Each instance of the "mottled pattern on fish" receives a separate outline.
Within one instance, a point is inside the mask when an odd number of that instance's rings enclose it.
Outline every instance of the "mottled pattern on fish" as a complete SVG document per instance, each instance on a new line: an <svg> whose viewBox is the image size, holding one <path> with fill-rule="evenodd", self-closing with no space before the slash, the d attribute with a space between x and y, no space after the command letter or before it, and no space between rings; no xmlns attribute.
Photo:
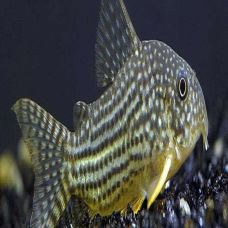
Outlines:
<svg viewBox="0 0 228 228"><path fill-rule="evenodd" d="M208 127L207 114L203 94L195 73L188 64L167 45L159 41L140 41L135 32L124 5L123 1L103 0L100 15L96 52L97 81L99 86L108 86L102 96L94 102L88 105L83 102L76 103L74 109L74 121L75 133L70 131L34 102L28 99L21 99L13 107L22 130L24 138L30 150L35 173L35 188L31 226L52 227L56 225L71 195L75 195L85 201L88 206L90 215L109 215L116 210L125 213L128 203L136 214L146 197L148 200L148 209L156 198L165 182L176 172L193 149L197 140L202 133L207 148L207 135Z"/></svg>

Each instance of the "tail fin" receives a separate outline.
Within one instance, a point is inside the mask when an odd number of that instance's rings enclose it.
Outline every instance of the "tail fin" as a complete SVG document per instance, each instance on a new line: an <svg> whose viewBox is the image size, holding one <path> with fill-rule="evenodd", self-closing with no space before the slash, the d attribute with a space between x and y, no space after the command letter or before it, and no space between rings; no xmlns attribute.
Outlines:
<svg viewBox="0 0 228 228"><path fill-rule="evenodd" d="M16 115L23 134L24 139L29 149L35 174L35 181L32 216L30 222L31 227L52 227L56 226L58 221L70 198L69 192L67 189L67 182L64 170L64 158L63 156L67 140L70 133L64 126L38 105L29 99L19 99L12 108Z"/></svg>

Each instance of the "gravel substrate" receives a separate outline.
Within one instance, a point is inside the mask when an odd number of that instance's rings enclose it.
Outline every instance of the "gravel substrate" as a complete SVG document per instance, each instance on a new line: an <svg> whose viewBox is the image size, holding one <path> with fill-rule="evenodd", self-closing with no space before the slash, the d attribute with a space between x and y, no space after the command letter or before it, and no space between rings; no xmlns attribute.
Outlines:
<svg viewBox="0 0 228 228"><path fill-rule="evenodd" d="M126 217L122 217L119 213L114 213L112 216L103 218L96 216L93 220L89 220L85 205L77 199L72 198L66 210L60 220L59 227L155 227L228 227L228 110L223 103L215 108L215 111L211 110L209 118L210 125L209 134L209 141L210 147L208 151L203 151L202 142L198 142L194 151L177 174L167 183L162 195L161 193L148 211L146 208L146 201L143 206L138 215L134 216L130 208L129 209ZM24 187L23 193L17 193L14 190L0 189L0 227L24 227L28 224L31 211L33 188L33 175L30 168L26 167L20 163L19 168L22 176Z"/></svg>

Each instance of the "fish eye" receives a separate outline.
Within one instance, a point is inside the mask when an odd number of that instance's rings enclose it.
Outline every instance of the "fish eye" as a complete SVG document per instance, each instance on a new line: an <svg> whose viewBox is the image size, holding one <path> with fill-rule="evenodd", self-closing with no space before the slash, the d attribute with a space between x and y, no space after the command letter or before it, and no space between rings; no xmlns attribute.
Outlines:
<svg viewBox="0 0 228 228"><path fill-rule="evenodd" d="M179 95L181 99L181 100L185 100L187 96L188 90L187 86L187 82L185 78L183 77L182 76L179 80L178 85L178 89Z"/></svg>

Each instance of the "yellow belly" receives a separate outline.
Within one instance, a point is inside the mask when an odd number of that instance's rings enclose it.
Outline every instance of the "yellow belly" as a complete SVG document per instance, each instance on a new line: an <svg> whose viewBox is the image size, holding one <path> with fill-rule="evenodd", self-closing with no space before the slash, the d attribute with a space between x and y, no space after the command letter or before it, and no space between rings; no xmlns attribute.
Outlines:
<svg viewBox="0 0 228 228"><path fill-rule="evenodd" d="M119 183L119 185L112 188L113 184L112 181L115 182L115 177L114 179L110 179L104 184L102 184L100 188L94 188L88 189L82 194L80 194L82 198L89 207L89 213L91 217L95 216L96 214L100 214L102 216L106 216L110 215L114 212L120 212L125 213L129 204L136 214L141 207L141 206L145 198L148 198L148 202L152 197L154 198L150 204L154 201L160 191L167 180L172 177L179 168L184 161L187 156L178 159L177 155L175 150L171 150L168 148L163 152L156 152L153 154L153 158L146 156L140 161L135 162L131 162L128 168L120 172L116 176L119 180L123 180ZM166 165L168 156L171 157L168 170L164 177L164 168ZM153 192L156 190L156 194ZM161 182L161 177L163 178Z"/></svg>

